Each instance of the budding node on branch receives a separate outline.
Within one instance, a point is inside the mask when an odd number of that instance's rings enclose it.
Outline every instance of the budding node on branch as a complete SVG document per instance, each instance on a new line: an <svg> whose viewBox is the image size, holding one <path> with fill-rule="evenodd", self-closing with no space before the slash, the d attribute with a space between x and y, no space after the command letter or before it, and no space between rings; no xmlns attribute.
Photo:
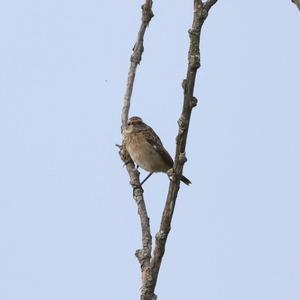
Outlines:
<svg viewBox="0 0 300 300"><path fill-rule="evenodd" d="M181 116L178 121L177 124L178 122L179 127L181 132L184 132L187 128L188 124L186 118L183 116Z"/></svg>
<svg viewBox="0 0 300 300"><path fill-rule="evenodd" d="M198 101L196 97L192 97L191 102L191 104L192 108L196 106L197 106L198 102Z"/></svg>
<svg viewBox="0 0 300 300"><path fill-rule="evenodd" d="M146 23L149 23L151 19L154 15L152 11L151 7L148 7L150 6L145 4L141 6L141 8L143 12L142 17L142 21Z"/></svg>
<svg viewBox="0 0 300 300"><path fill-rule="evenodd" d="M193 36L199 36L200 30L195 28L190 28L188 31L188 32L191 38L192 35Z"/></svg>
<svg viewBox="0 0 300 300"><path fill-rule="evenodd" d="M181 162L183 164L187 161L186 154L185 152L181 153L179 155L179 162Z"/></svg>
<svg viewBox="0 0 300 300"><path fill-rule="evenodd" d="M191 68L194 70L198 69L200 66L200 55L198 54L193 54L195 55L191 55L190 58L189 63Z"/></svg>

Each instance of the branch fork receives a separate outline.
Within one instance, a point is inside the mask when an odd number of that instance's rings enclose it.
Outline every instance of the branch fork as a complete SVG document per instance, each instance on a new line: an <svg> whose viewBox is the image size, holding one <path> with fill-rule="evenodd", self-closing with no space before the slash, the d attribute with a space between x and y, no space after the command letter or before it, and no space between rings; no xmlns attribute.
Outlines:
<svg viewBox="0 0 300 300"><path fill-rule="evenodd" d="M169 189L161 220L159 231L155 236L155 247L152 255L152 239L150 227L150 223L144 199L144 196L139 177L139 173L125 148L119 145L119 154L125 165L128 173L133 191L133 196L136 202L140 218L142 233L142 249L138 249L135 254L140 264L142 275L141 300L156 300L157 298L154 292L162 259L165 251L165 246L171 227L171 223L178 193L184 164L187 160L185 150L192 109L196 106L198 101L193 95L196 76L197 71L200 66L200 50L199 48L201 29L210 9L218 0L207 0L205 3L200 0L194 0L194 16L192 28L188 31L190 38L190 45L188 57L188 64L187 77L183 80L182 85L184 92L184 100L182 112L178 122L178 133L176 139L176 151L173 168L169 170L172 174L169 185ZM122 112L122 121L121 131L122 133L127 123L133 87L137 66L141 61L144 48L143 42L145 32L153 16L152 7L152 0L146 0L142 7L142 21L130 60L131 62L128 74L128 77Z"/></svg>

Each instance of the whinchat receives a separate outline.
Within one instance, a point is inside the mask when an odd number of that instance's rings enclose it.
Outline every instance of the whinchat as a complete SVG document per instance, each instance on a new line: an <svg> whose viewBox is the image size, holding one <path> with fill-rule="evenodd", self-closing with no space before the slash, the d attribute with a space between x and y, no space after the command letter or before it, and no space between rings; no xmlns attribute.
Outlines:
<svg viewBox="0 0 300 300"><path fill-rule="evenodd" d="M167 171L173 168L173 159L164 147L160 139L151 127L144 123L140 117L134 116L129 119L123 133L124 144L128 153L134 162L139 166L152 174L154 172L162 172L167 173ZM183 182L188 185L191 183L189 179L182 175L180 179Z"/></svg>

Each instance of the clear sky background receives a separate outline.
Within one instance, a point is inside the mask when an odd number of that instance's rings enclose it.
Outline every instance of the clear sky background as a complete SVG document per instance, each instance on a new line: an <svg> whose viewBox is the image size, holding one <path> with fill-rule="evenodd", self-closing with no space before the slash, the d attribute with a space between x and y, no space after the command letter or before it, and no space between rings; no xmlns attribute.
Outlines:
<svg viewBox="0 0 300 300"><path fill-rule="evenodd" d="M140 271L134 252L140 245L140 225L127 174L120 160L114 143L120 143L120 116L131 52L140 22L140 6L143 1L9 0L0 3L0 300L94 300L139 299ZM193 112L187 147L188 160L183 173L193 181L193 186L181 188L157 288L158 299L253 300L300 300L300 141L299 137L300 121L300 13L290 1L219 1L211 11L203 28L201 51L202 64L195 89L200 104ZM170 153L174 155L177 126L183 99L181 84L187 70L188 33L192 20L192 1L154 1L154 17L146 34L144 59L138 70L132 101L131 115L139 115L158 132ZM168 178L163 174L156 174L145 185L145 197L151 219L153 235L157 230L168 187Z"/></svg>

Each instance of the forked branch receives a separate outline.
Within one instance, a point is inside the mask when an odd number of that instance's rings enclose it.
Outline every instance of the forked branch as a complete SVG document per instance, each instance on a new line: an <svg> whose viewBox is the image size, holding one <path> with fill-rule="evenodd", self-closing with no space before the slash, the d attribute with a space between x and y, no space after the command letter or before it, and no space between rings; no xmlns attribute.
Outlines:
<svg viewBox="0 0 300 300"><path fill-rule="evenodd" d="M197 71L200 66L200 51L199 46L201 29L210 9L218 0L209 0L204 3L200 0L194 0L194 16L192 28L189 30L190 40L190 45L188 57L188 61L187 78L183 81L184 97L184 101L181 116L178 122L179 128L178 134L176 140L176 152L173 169L174 173L173 179L170 183L166 202L162 217L159 231L156 235L156 243L153 257L151 257L152 240L149 220L143 196L143 191L140 184L139 173L135 168L134 164L123 146L120 146L120 155L126 166L130 179L133 190L134 198L137 204L141 222L143 248L136 251L136 255L140 263L142 272L142 277L141 300L154 300L157 298L154 292L162 259L164 254L166 241L171 227L171 222L180 185L180 180L184 164L186 162L185 151L188 132L192 110L197 104L197 99L193 96ZM137 41L133 49L126 90L122 112L122 133L126 125L128 118L133 87L137 65L140 63L142 55L144 49L143 42L145 31L153 15L152 10L152 0L146 0L142 8L142 23L138 35Z"/></svg>

